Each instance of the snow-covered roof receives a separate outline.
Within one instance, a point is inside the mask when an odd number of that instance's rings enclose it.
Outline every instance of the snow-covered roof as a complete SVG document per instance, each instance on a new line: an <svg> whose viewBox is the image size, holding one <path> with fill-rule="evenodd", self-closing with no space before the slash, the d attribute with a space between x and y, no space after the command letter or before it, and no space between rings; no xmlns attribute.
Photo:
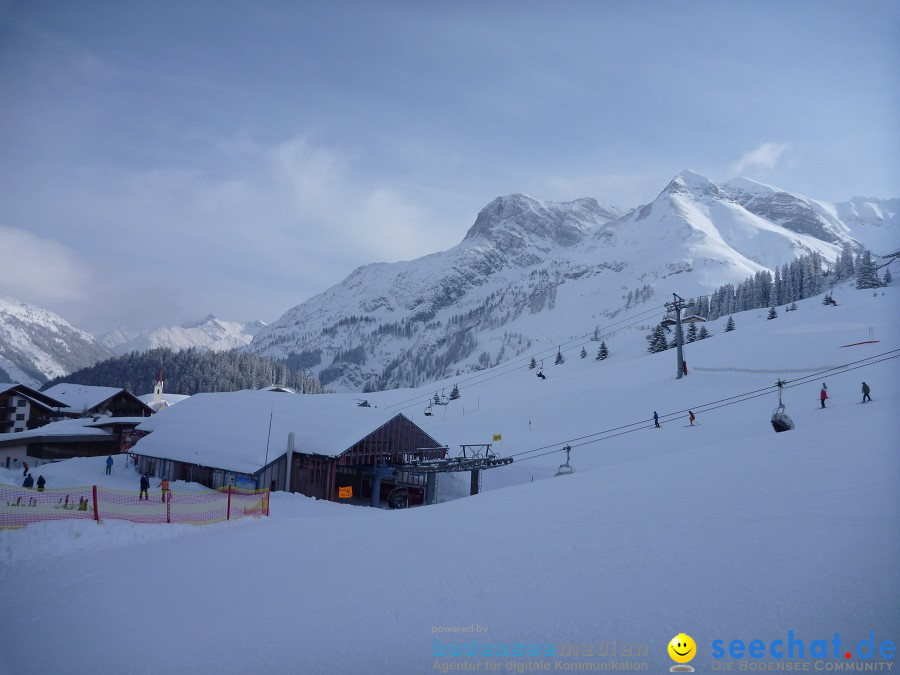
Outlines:
<svg viewBox="0 0 900 675"><path fill-rule="evenodd" d="M94 418L69 419L52 422L36 428L19 432L7 433L0 435L0 442L7 444L16 441L33 439L39 437L103 436L110 436L114 434L93 425L103 422L95 423ZM115 418L105 418L110 420Z"/></svg>
<svg viewBox="0 0 900 675"><path fill-rule="evenodd" d="M68 407L67 412L80 412L91 409L101 404L125 390L121 388L83 385L68 383L61 383L49 388L43 393L64 402Z"/></svg>
<svg viewBox="0 0 900 675"><path fill-rule="evenodd" d="M340 395L311 395L245 390L240 392L198 394L145 420L137 430L153 432L138 441L134 448L134 453L252 474L286 452L288 433L295 433L295 451L336 457L399 413L373 408L360 408L352 397Z"/></svg>
<svg viewBox="0 0 900 675"><path fill-rule="evenodd" d="M0 394L5 394L15 389L19 395L26 398L33 403L44 407L55 408L63 406L63 402L25 385L14 383L0 383Z"/></svg>

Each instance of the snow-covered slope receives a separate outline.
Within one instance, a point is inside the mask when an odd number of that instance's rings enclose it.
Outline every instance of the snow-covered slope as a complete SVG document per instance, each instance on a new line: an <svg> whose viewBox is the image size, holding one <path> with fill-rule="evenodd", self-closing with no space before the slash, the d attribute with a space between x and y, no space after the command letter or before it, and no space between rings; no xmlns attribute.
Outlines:
<svg viewBox="0 0 900 675"><path fill-rule="evenodd" d="M73 326L56 314L42 308L7 297L0 296L0 380L15 381L36 388L48 380L91 365L114 354L89 334Z"/></svg>
<svg viewBox="0 0 900 675"><path fill-rule="evenodd" d="M437 439L450 444L495 442L492 449L517 461L508 467L484 472L484 495L397 512L319 502L294 495L274 494L270 517L199 527L82 521L52 522L0 533L0 672L156 672L162 662L173 672L255 672L374 673L509 672L669 671L668 641L683 631L696 641L695 672L781 670L827 672L856 667L895 672L898 658L877 653L883 640L897 642L900 544L900 454L896 453L900 375L900 326L895 318L898 288L864 292L839 285L834 308L815 297L797 302L799 309L768 321L764 310L735 314L736 331L723 333L724 320L710 323L713 338L686 346L691 375L676 381L672 351L647 355L642 335L611 340L609 360L568 358L541 382L527 367L493 369L461 383L462 397L429 419L420 410L434 386L372 394L369 401L380 409L407 410ZM98 483L135 493L138 476L118 462L107 478L100 458L48 465L48 487ZM804 643L791 657L733 658L727 653L732 640L785 647L790 639ZM797 429L776 435L769 424L778 376L790 381L783 396ZM566 443L572 445L573 476L552 478ZM824 380L831 395L828 409L818 409L817 392ZM442 478L441 491L469 487L467 474L458 481ZM862 380L871 384L873 403L859 404ZM0 468L0 483L19 481L20 475ZM814 640L828 646L825 656L811 655ZM686 409L698 410L698 426L688 426ZM724 641L724 658L714 658L713 641ZM519 645L519 655L484 653ZM147 645L163 645L161 657L148 656ZM649 420L655 408L664 420L659 430ZM187 484L174 484L176 500ZM258 597L275 598L255 609Z"/></svg>
<svg viewBox="0 0 900 675"><path fill-rule="evenodd" d="M521 194L495 199L481 211L460 245L413 261L363 266L329 290L295 307L257 335L248 348L255 353L283 358L293 355L301 365L312 368L325 385L339 390L408 386L453 373L481 369L543 346L562 343L606 319L652 298L702 295L725 283L736 284L765 269L772 270L806 253L819 252L824 260L834 260L844 242L869 244L864 235L876 230L882 240L900 242L900 226L890 217L877 222L868 216L851 225L840 220L840 208L740 178L722 186L688 170L675 177L653 202L623 215L616 209L587 198L565 203L543 202Z"/></svg>
<svg viewBox="0 0 900 675"><path fill-rule="evenodd" d="M243 347L250 343L252 339L266 324L261 321L246 323L223 321L210 314L202 320L177 326L162 327L135 335L118 330L97 337L117 354L127 354L133 351L141 352L156 348L167 348L177 351L190 348L208 349L214 351L224 351Z"/></svg>

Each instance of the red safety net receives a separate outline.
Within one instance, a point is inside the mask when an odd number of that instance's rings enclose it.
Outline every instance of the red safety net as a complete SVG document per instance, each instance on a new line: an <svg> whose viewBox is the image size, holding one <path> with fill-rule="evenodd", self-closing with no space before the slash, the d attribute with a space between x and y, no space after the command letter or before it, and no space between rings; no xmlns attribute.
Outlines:
<svg viewBox="0 0 900 675"><path fill-rule="evenodd" d="M74 518L89 519L117 519L140 523L176 523L205 524L248 516L267 516L269 512L269 491L244 491L233 487L207 492L187 492L183 491L151 492L146 499L136 492L119 491L97 486L49 489L42 492L32 489L0 485L0 527L21 527L33 522Z"/></svg>

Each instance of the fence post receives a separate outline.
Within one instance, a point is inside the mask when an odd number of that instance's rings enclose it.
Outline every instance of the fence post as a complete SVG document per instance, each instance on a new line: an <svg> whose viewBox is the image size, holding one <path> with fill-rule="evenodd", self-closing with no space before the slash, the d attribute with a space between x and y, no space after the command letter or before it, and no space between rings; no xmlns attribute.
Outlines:
<svg viewBox="0 0 900 675"><path fill-rule="evenodd" d="M268 518L269 515L270 497L270 489L266 487L265 496L265 514Z"/></svg>
<svg viewBox="0 0 900 675"><path fill-rule="evenodd" d="M99 523L100 517L99 518L98 499L98 490L96 485L93 485L92 488L93 506L94 520Z"/></svg>
<svg viewBox="0 0 900 675"><path fill-rule="evenodd" d="M166 494L166 513L167 523L171 523L171 489Z"/></svg>
<svg viewBox="0 0 900 675"><path fill-rule="evenodd" d="M232 493L232 486L230 485L228 486L227 501L227 505L226 520L230 520L231 497Z"/></svg>

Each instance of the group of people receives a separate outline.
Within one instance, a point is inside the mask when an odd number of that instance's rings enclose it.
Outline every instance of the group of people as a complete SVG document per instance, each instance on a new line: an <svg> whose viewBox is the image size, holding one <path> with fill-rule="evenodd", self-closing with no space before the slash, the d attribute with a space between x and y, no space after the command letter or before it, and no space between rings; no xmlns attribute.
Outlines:
<svg viewBox="0 0 900 675"><path fill-rule="evenodd" d="M694 422L696 421L696 416L692 410L688 410L689 416L689 426L694 426ZM657 429L661 427L659 420L659 416L657 411L653 411L653 416L654 424Z"/></svg>
<svg viewBox="0 0 900 675"><path fill-rule="evenodd" d="M140 489L139 500L149 500L148 489L149 491L150 481L148 476L145 472L140 479ZM168 494L170 491L169 483L167 476L163 476L157 487L161 487L161 501L165 502Z"/></svg>
<svg viewBox="0 0 900 675"><path fill-rule="evenodd" d="M872 401L870 394L870 386L864 381L862 382L861 391L863 396L861 402L863 403ZM823 382L819 397L821 408L826 408L825 402L829 397L827 391L827 384Z"/></svg>
<svg viewBox="0 0 900 675"><path fill-rule="evenodd" d="M27 467L25 477L23 483L23 487L28 489L32 489L35 485L35 481L30 472L27 472ZM36 482L38 492L43 492L46 482L45 478L40 474Z"/></svg>

